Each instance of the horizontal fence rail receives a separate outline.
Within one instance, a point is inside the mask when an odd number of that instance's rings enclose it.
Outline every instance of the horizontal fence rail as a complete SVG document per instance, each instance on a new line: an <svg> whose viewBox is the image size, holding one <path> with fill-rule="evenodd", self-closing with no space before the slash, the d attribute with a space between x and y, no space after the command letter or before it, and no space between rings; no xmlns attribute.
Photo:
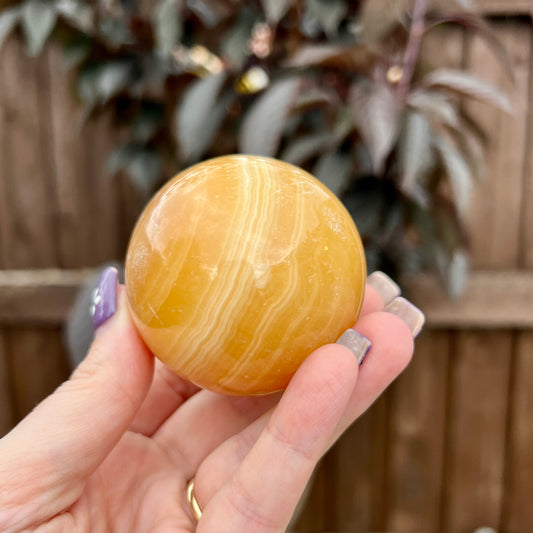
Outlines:
<svg viewBox="0 0 533 533"><path fill-rule="evenodd" d="M406 293L426 314L428 325L434 328L465 328L533 329L533 271L479 271L471 274L467 288L462 296L453 300L448 297L435 277L423 276L407 286ZM56 269L44 269L40 270L0 270L0 323L9 324L59 324L65 321L78 293L82 286L95 277L97 269L62 270Z"/></svg>

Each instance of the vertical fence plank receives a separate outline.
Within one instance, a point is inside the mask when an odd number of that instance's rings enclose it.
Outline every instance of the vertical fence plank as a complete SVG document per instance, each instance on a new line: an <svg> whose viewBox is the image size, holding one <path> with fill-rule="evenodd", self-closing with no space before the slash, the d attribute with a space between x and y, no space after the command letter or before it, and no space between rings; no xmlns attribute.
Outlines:
<svg viewBox="0 0 533 533"><path fill-rule="evenodd" d="M447 533L460 533L473 530L481 526L499 527L504 484L505 440L507 421L510 369L510 356L512 345L510 333L485 331L481 332L461 332L457 334L456 353L452 362L450 409L447 442L447 467L444 474L447 479L445 488L446 494L443 518L443 531Z"/></svg>
<svg viewBox="0 0 533 533"><path fill-rule="evenodd" d="M60 329L52 328L12 327L6 331L7 348L11 356L12 377L17 421L25 416L44 398L52 392L63 381L68 377L69 369L61 341Z"/></svg>
<svg viewBox="0 0 533 533"><path fill-rule="evenodd" d="M9 431L13 423L12 416L13 408L11 404L11 398L9 380L9 375L8 358L3 331L0 328L0 438Z"/></svg>
<svg viewBox="0 0 533 533"><path fill-rule="evenodd" d="M118 219L117 184L111 179L107 170L107 162L116 140L110 121L104 117L89 120L84 126L81 122L83 109L75 94L75 74L64 65L61 50L56 46L49 46L46 57L50 78L51 120L54 142L55 189L57 196L59 224L58 229L62 264L68 268L94 266L118 257L120 249Z"/></svg>
<svg viewBox="0 0 533 533"><path fill-rule="evenodd" d="M385 528L385 493L384 488L388 398L385 394L359 419L355 423L340 440L335 448L335 469L333 473L334 484L333 488L335 510L334 523L328 525L330 531L379 531Z"/></svg>
<svg viewBox="0 0 533 533"><path fill-rule="evenodd" d="M523 197L522 206L522 227L520 267L533 269L533 210L531 206L533 206L533 21L530 21L530 42L528 102L527 115L526 152L525 156Z"/></svg>
<svg viewBox="0 0 533 533"><path fill-rule="evenodd" d="M43 131L39 106L38 60L28 59L19 40L12 37L4 46L0 54L0 100L3 111L0 127L3 131L0 149L0 171L3 183L2 206L2 240L4 265L8 268L27 268L52 266L56 264L56 252L53 222L53 198L51 193L47 174L49 170L45 155L47 143Z"/></svg>
<svg viewBox="0 0 533 533"><path fill-rule="evenodd" d="M533 357L533 332L522 332L518 334L516 352L516 361L512 383L511 398L512 410L509 437L508 471L504 510L502 521L502 531L509 533L521 533L530 531L533 521L533 508L531 504L531 495L533 491Z"/></svg>
<svg viewBox="0 0 533 533"><path fill-rule="evenodd" d="M449 349L449 333L445 331L438 332L425 332L417 339L415 356L407 369L393 386L391 406L391 429L389 437L389 447L387 475L388 509L387 531L403 532L426 531L437 531L439 527L441 498L444 435L446 420L446 399L448 375Z"/></svg>
<svg viewBox="0 0 533 533"><path fill-rule="evenodd" d="M300 514L294 521L293 527L288 532L307 533L321 533L327 530L327 516L328 512L327 505L329 500L328 495L331 491L330 481L328 477L331 455L326 455L319 464L312 478L311 484L305 497L301 504Z"/></svg>
<svg viewBox="0 0 533 533"><path fill-rule="evenodd" d="M487 181L477 185L474 190L472 206L467 217L474 266L484 268L512 268L516 266L520 255L520 240L524 158L527 149L526 144L530 51L530 37L531 25L524 21L515 19L495 25L495 29L507 51L515 71L516 85L514 89L487 44L479 39L474 39L468 57L468 69L478 76L503 88L510 96L514 109L513 114L508 114L482 103L469 103L467 108L489 134L490 144L486 162L488 172Z"/></svg>

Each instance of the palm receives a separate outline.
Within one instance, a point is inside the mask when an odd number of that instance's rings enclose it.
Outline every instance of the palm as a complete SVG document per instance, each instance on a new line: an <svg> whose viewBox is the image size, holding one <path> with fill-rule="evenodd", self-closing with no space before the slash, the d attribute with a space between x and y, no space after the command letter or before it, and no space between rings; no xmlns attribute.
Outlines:
<svg viewBox="0 0 533 533"><path fill-rule="evenodd" d="M82 495L70 509L70 513L75 524L82 531L117 531L144 532L166 527L170 530L180 532L194 532L195 526L180 496L184 493L187 480L182 467L161 447L151 438L132 432L127 432L114 450L89 480ZM94 513L95 502L99 502L99 513Z"/></svg>
<svg viewBox="0 0 533 533"><path fill-rule="evenodd" d="M145 532L160 528L181 533L196 531L196 524L185 498L185 488L188 481L201 469L202 483L211 497L215 487L223 483L229 476L234 458L230 444L238 439L234 434L246 429L254 433L253 427L246 427L279 399L278 395L260 398L238 398L219 395L205 391L198 392L158 363L154 382L148 397L132 425L105 460L86 482L81 495L66 512L52 521L71 521L81 531L116 531ZM95 514L95 504L99 509Z"/></svg>

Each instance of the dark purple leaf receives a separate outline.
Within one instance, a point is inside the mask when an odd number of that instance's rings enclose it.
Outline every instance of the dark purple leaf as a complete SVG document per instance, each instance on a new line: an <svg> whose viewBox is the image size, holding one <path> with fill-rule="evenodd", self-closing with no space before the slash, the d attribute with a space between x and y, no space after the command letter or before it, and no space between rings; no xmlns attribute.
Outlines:
<svg viewBox="0 0 533 533"><path fill-rule="evenodd" d="M95 18L94 7L81 0L60 0L56 2L56 7L58 14L70 23L75 27L81 30L85 33L92 33L95 28L94 22Z"/></svg>
<svg viewBox="0 0 533 533"><path fill-rule="evenodd" d="M433 143L440 157L449 178L456 208L460 214L464 214L470 202L472 187L472 172L466 160L456 147L451 143L451 141L440 135L433 138Z"/></svg>
<svg viewBox="0 0 533 533"><path fill-rule="evenodd" d="M271 24L276 25L284 16L292 6L296 0L260 0L267 20Z"/></svg>
<svg viewBox="0 0 533 533"><path fill-rule="evenodd" d="M288 118L301 87L301 82L299 78L287 78L274 83L260 95L248 111L243 120L239 135L239 150L244 153L269 156L275 156Z"/></svg>
<svg viewBox="0 0 533 533"><path fill-rule="evenodd" d="M509 98L499 89L491 84L468 73L460 70L442 68L434 71L424 78L421 84L425 87L434 87L439 88L484 101L507 112L511 112L512 108Z"/></svg>
<svg viewBox="0 0 533 533"><path fill-rule="evenodd" d="M319 132L303 136L297 137L289 143L281 155L281 159L298 166L302 166L307 160L326 150L330 147L332 140L332 135L328 132Z"/></svg>
<svg viewBox="0 0 533 533"><path fill-rule="evenodd" d="M55 25L57 18L57 12L54 4L45 0L27 0L22 7L22 25L26 39L28 54L31 56L37 56L41 51L46 41L50 35Z"/></svg>
<svg viewBox="0 0 533 533"><path fill-rule="evenodd" d="M3 10L0 14L0 49L4 42L11 32L17 25L20 21L21 17L21 10L19 6Z"/></svg>
<svg viewBox="0 0 533 533"><path fill-rule="evenodd" d="M306 0L307 13L314 17L318 22L324 31L330 38L337 34L339 25L345 16L348 6L345 0Z"/></svg>
<svg viewBox="0 0 533 533"><path fill-rule="evenodd" d="M353 162L350 155L334 152L325 154L319 158L312 172L314 176L330 189L334 194L339 195L345 190L352 172Z"/></svg>
<svg viewBox="0 0 533 533"><path fill-rule="evenodd" d="M419 179L425 175L434 163L434 156L431 144L431 130L430 125L425 116L418 112L409 112L406 117L404 127L399 139L398 154L401 184L402 190L421 205L425 205L428 201Z"/></svg>
<svg viewBox="0 0 533 533"><path fill-rule="evenodd" d="M376 53L365 46L348 46L329 44L318 44L316 45L305 45L298 49L293 56L287 59L283 64L284 67L293 68L303 68L317 66L319 65L337 68L344 71L357 72L366 71L376 62Z"/></svg>
<svg viewBox="0 0 533 533"><path fill-rule="evenodd" d="M453 105L445 94L435 91L416 91L408 96L408 105L423 114L431 121L435 121L451 127L458 127L460 121L457 106Z"/></svg>
<svg viewBox="0 0 533 533"><path fill-rule="evenodd" d="M170 54L180 42L182 34L181 0L161 0L154 11L154 18L153 23L157 50L166 55Z"/></svg>
<svg viewBox="0 0 533 533"><path fill-rule="evenodd" d="M220 110L217 106L219 94L227 76L226 71L198 80L187 90L175 112L175 133L182 158L188 161L198 159L209 145L221 124L223 117Z"/></svg>
<svg viewBox="0 0 533 533"><path fill-rule="evenodd" d="M374 172L381 173L384 167L385 161L393 147L397 137L400 115L400 108L394 93L388 85L375 83L370 81L355 82L350 88L349 103L352 116L356 126L372 157Z"/></svg>

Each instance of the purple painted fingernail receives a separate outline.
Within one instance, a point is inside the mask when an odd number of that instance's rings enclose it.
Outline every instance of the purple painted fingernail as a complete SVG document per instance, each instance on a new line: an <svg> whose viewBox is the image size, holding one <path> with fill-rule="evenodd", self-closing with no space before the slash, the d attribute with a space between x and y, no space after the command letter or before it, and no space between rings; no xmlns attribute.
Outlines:
<svg viewBox="0 0 533 533"><path fill-rule="evenodd" d="M93 319L93 325L95 330L110 318L116 312L117 306L118 271L112 267L108 267L102 272L97 286L93 293L93 298L91 308L91 312Z"/></svg>
<svg viewBox="0 0 533 533"><path fill-rule="evenodd" d="M350 349L354 354L360 366L371 348L371 340L352 329L347 329L336 342Z"/></svg>

